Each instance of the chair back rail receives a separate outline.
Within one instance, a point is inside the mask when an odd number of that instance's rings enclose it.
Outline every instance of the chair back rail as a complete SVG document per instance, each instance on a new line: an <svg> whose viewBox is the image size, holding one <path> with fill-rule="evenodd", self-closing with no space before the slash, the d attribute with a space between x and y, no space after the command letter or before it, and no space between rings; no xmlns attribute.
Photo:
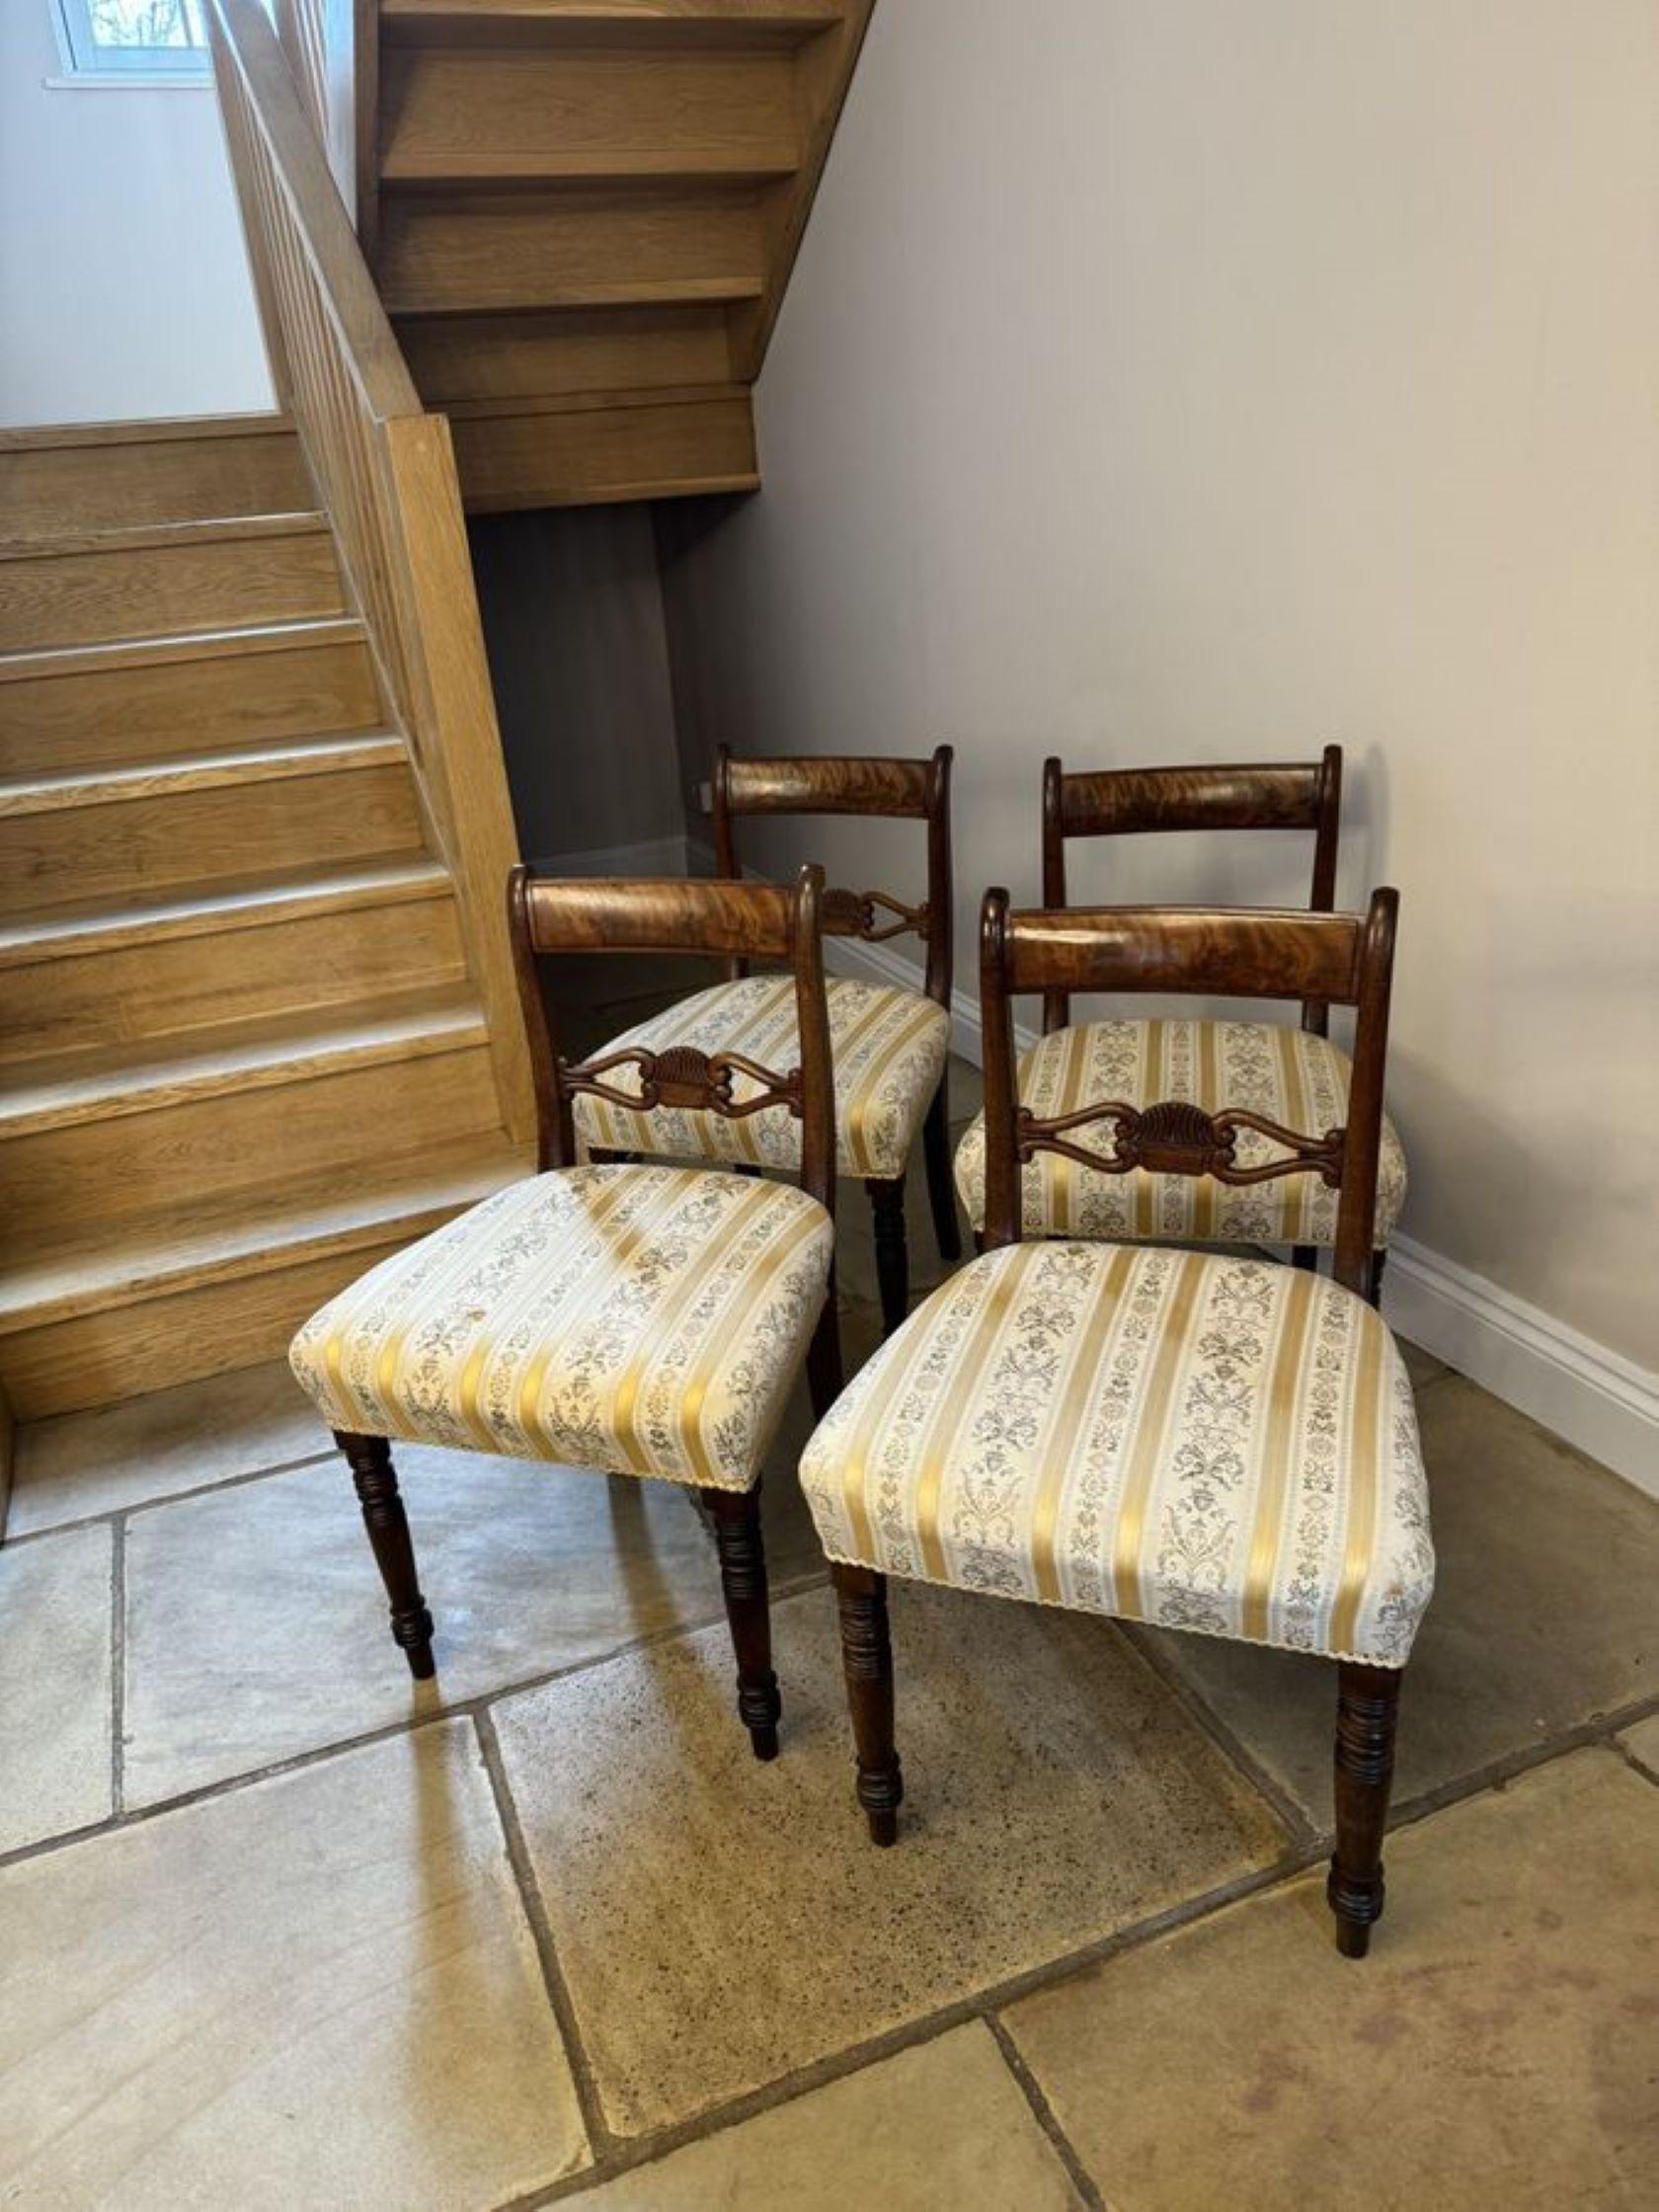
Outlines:
<svg viewBox="0 0 1659 2212"><path fill-rule="evenodd" d="M988 1247L1016 1241L1022 1229L1021 1169L1039 1151L1052 1150L1107 1174L1142 1168L1243 1184L1295 1173L1316 1173L1340 1192L1334 1263L1336 1279L1365 1297L1373 1251L1397 892L1381 888L1364 914L1136 908L1014 911L1004 890L988 891L982 910L981 975L986 1085L986 1239ZM1242 1110L1211 1114L1189 1101L1160 1101L1142 1109L1122 1100L1095 1100L1046 1122L1019 1104L1011 999L1014 995L1071 989L1298 998L1354 1006L1356 1025L1348 1119L1339 1131L1296 1132ZM1235 1154L1236 1137L1246 1129L1271 1137L1290 1156L1267 1165L1241 1166ZM1115 1127L1112 1152L1084 1151L1068 1141L1076 1130L1104 1122Z"/></svg>
<svg viewBox="0 0 1659 2212"><path fill-rule="evenodd" d="M1331 744L1316 762L1194 765L1162 768L1066 772L1053 755L1044 764L1042 861L1044 905L1051 909L1067 906L1066 843L1068 838L1203 830L1304 830L1315 834L1309 911L1330 912L1334 906L1341 810L1342 750ZM1044 999L1044 1028L1051 1032L1070 1022L1069 994L1057 988ZM1303 1027L1323 1036L1329 1026L1326 1004L1310 993L1304 1002Z"/></svg>
<svg viewBox="0 0 1659 2212"><path fill-rule="evenodd" d="M586 1091L638 1113L676 1107L739 1119L773 1105L783 1105L802 1123L802 1187L833 1213L835 1172L833 1080L823 958L823 870L805 866L794 885L671 879L548 879L518 865L509 881L508 918L538 1111L539 1162L542 1169L574 1165L578 1157L571 1101ZM660 1053L626 1049L572 1063L559 1053L556 1022L542 965L547 957L575 953L649 953L685 956L742 955L784 962L794 977L801 1058L793 1069L777 1070L738 1054L674 1047ZM627 1092L606 1079L626 1067L636 1071L641 1089ZM758 1087L743 1100L734 1095L737 1074Z"/></svg>
<svg viewBox="0 0 1659 2212"><path fill-rule="evenodd" d="M733 822L740 816L846 816L920 821L927 825L926 899L917 907L884 890L828 889L823 902L824 933L877 943L913 932L925 945L924 991L942 1006L950 1003L953 963L953 884L950 809L952 748L941 745L929 758L838 755L764 758L737 756L724 745L717 752L713 782L713 812L716 865L722 878L742 877ZM745 973L743 960L728 963L729 977Z"/></svg>
<svg viewBox="0 0 1659 2212"><path fill-rule="evenodd" d="M408 749L429 832L454 883L472 979L485 1007L504 1121L514 1137L527 1136L533 1120L531 1088L499 892L517 850L447 424L423 410L326 160L320 136L274 27L257 0L205 0L210 49L278 405L291 416L336 541L346 579ZM285 0L294 21L318 20L316 5Z"/></svg>

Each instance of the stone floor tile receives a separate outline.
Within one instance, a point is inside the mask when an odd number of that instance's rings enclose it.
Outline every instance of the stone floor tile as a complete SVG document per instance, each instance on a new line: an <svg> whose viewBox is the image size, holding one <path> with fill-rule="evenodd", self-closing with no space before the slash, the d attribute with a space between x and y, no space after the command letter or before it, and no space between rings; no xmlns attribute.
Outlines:
<svg viewBox="0 0 1659 2212"><path fill-rule="evenodd" d="M112 1532L102 1528L64 1533L0 1551L0 1853L108 1819L113 1811L112 1739Z"/></svg>
<svg viewBox="0 0 1659 2212"><path fill-rule="evenodd" d="M1633 1727L1623 1732L1619 1740L1624 1750L1658 1780L1659 1778L1659 1713L1654 1713Z"/></svg>
<svg viewBox="0 0 1659 2212"><path fill-rule="evenodd" d="M1317 1874L1246 1901L1012 2008L1005 2021L1064 2131L1114 2212L1187 2212L1191 2206L1246 2205L1254 2212L1356 2212L1651 2205L1659 2201L1659 2074L1653 2065L1659 2007L1659 1795L1610 1753L1590 1749L1404 1830L1390 1842L1388 1913L1363 1965L1336 1955Z"/></svg>
<svg viewBox="0 0 1659 2212"><path fill-rule="evenodd" d="M184 1500L135 1517L127 1530L125 1789L129 1805L144 1805L514 1683L604 1654L643 1634L723 1616L714 1546L677 1486L411 1446L396 1452L425 1592L435 1618L438 1683L415 1686L389 1634L383 1593L345 1466L337 1461ZM809 1564L789 1485L769 1485L804 1565Z"/></svg>
<svg viewBox="0 0 1659 2212"><path fill-rule="evenodd" d="M334 1449L327 1428L295 1382L285 1361L276 1361L121 1402L100 1411L68 1414L25 1426L19 1431L18 1462L7 1535L16 1537L317 1456Z"/></svg>
<svg viewBox="0 0 1659 2212"><path fill-rule="evenodd" d="M1396 1341L1403 1356L1414 1390L1419 1393L1431 1385L1456 1372L1427 1350L1402 1336L1396 1336Z"/></svg>
<svg viewBox="0 0 1659 2212"><path fill-rule="evenodd" d="M680 2120L1277 1859L1279 1826L1107 1622L905 1584L893 1593L900 1736L909 1791L897 1850L876 1851L855 1805L832 1601L813 1589L774 1608L776 1659L784 1698L782 1758L759 1767L736 1718L725 1631L653 1646L493 1707L511 1784L608 2122L627 2136Z"/></svg>
<svg viewBox="0 0 1659 2212"><path fill-rule="evenodd" d="M0 2201L46 2212L118 2205L122 2212L337 2212L346 2207L432 2212L487 2207L571 2172L587 2156L575 2093L470 1724L458 1721L375 1745L18 1864L0 1874L0 2063L6 2117L0 2132Z"/></svg>
<svg viewBox="0 0 1659 2212"><path fill-rule="evenodd" d="M976 2020L577 2196L585 2212L847 2212L847 2207L872 2206L890 2212L1074 2212L1081 2202L1008 2069L988 2028Z"/></svg>
<svg viewBox="0 0 1659 2212"><path fill-rule="evenodd" d="M1396 1805L1659 1689L1659 1505L1462 1378L1453 1377L1423 1394L1419 1412L1429 1466L1438 1568L1436 1593L1417 1640L1401 1698ZM1316 1660L1193 1635L1140 1630L1322 1828L1329 1823L1334 1672Z"/></svg>

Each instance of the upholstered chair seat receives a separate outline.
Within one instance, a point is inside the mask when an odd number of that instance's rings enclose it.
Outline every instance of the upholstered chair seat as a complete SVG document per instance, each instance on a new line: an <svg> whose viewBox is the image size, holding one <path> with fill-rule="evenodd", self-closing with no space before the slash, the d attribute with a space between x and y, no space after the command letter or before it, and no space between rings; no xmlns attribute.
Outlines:
<svg viewBox="0 0 1659 2212"><path fill-rule="evenodd" d="M1325 1037L1284 1024L1174 1018L1106 1020L1065 1027L1044 1036L1019 1060L1019 1102L1042 1119L1064 1116L1092 1101L1119 1100L1139 1110L1165 1100L1193 1102L1212 1115L1227 1108L1246 1111L1300 1134L1321 1136L1347 1121L1352 1068L1348 1055ZM1246 1185L1226 1185L1210 1176L1132 1169L1128 1173L1099 1171L1057 1151L1042 1151L1022 1172L1023 1232L1038 1237L1087 1236L1257 1243L1330 1248L1335 1241L1339 1192L1314 1175L1298 1175ZM1379 1160L1375 1246L1385 1247L1406 1196L1406 1163L1397 1133L1384 1116ZM985 1122L982 1114L965 1133L954 1159L958 1194L976 1231L985 1224ZM1289 1156L1288 1146L1243 1127L1236 1133L1235 1161L1246 1168ZM1107 1119L1078 1127L1067 1139L1079 1150L1110 1156L1115 1140L1114 1124Z"/></svg>
<svg viewBox="0 0 1659 2212"><path fill-rule="evenodd" d="M798 1187L718 1171L657 1166L555 1169L510 1186L377 1266L325 1305L297 1334L289 1356L298 1380L335 1430L665 1478L701 1488L747 1491L753 1483L825 1302L833 1236L827 1209Z"/></svg>
<svg viewBox="0 0 1659 2212"><path fill-rule="evenodd" d="M826 986L835 1085L837 1171L846 1177L901 1178L945 1069L950 1022L945 1008L916 990L832 978ZM637 1114L591 1094L575 1101L576 1131L584 1146L684 1159L726 1160L795 1171L800 1164L800 1123L779 1105L743 1118L675 1108ZM645 1051L659 1056L677 1047L741 1056L768 1066L792 1065L798 1054L794 988L788 976L758 976L713 986L613 1039L592 1057L597 1062L618 1051ZM639 1068L622 1066L609 1079L612 1088L639 1094ZM731 1095L741 1105L757 1085L738 1070Z"/></svg>
<svg viewBox="0 0 1659 2212"><path fill-rule="evenodd" d="M1088 1241L1008 1244L972 1262L931 1296L861 1371L811 1438L800 1473L820 1537L830 1559L891 1574L1388 1667L1402 1667L1434 1583L1427 1489L1409 1382L1391 1333L1362 1297L1330 1280L1269 1262Z"/></svg>

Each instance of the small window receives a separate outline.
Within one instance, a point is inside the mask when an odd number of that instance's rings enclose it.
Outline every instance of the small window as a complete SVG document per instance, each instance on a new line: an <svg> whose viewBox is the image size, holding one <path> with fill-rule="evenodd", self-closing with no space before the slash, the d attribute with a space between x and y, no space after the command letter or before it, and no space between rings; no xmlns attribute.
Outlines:
<svg viewBox="0 0 1659 2212"><path fill-rule="evenodd" d="M53 0L57 29L67 70L73 78L118 82L204 81L210 69L199 0Z"/></svg>

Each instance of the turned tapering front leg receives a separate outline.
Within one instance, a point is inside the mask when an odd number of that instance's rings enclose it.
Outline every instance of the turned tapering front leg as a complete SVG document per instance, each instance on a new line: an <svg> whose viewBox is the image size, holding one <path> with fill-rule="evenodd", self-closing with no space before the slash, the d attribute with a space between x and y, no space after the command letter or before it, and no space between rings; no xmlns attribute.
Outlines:
<svg viewBox="0 0 1659 2212"><path fill-rule="evenodd" d="M738 1669L738 1710L750 1735L755 1758L766 1762L778 1756L781 1700L772 1665L768 1587L757 1484L746 1493L707 1488L700 1493L714 1524L723 1592Z"/></svg>
<svg viewBox="0 0 1659 2212"><path fill-rule="evenodd" d="M895 1690L885 1577L862 1566L834 1563L831 1570L837 1601L843 1671L857 1753L857 1797L867 1816L870 1834L876 1845L887 1847L897 1842L897 1815L904 1793L901 1766L895 1743Z"/></svg>
<svg viewBox="0 0 1659 2212"><path fill-rule="evenodd" d="M902 1176L894 1179L870 1178L865 1182L872 1208L878 1287L885 1334L891 1334L906 1319L908 1302L908 1272L905 1203L905 1182Z"/></svg>
<svg viewBox="0 0 1659 2212"><path fill-rule="evenodd" d="M1327 1897L1335 1917L1337 1946L1345 1956L1364 1957L1369 1946L1371 1928L1382 1916L1385 1896L1382 1853L1391 1783L1401 1673L1350 1661L1339 1662L1338 1702L1334 1765L1336 1844L1327 1883Z"/></svg>
<svg viewBox="0 0 1659 2212"><path fill-rule="evenodd" d="M430 1679L435 1672L432 1643L434 1622L420 1589L411 1537L388 1443L384 1438L335 1431L335 1439L350 1464L364 1522L389 1603L392 1632L416 1679Z"/></svg>

